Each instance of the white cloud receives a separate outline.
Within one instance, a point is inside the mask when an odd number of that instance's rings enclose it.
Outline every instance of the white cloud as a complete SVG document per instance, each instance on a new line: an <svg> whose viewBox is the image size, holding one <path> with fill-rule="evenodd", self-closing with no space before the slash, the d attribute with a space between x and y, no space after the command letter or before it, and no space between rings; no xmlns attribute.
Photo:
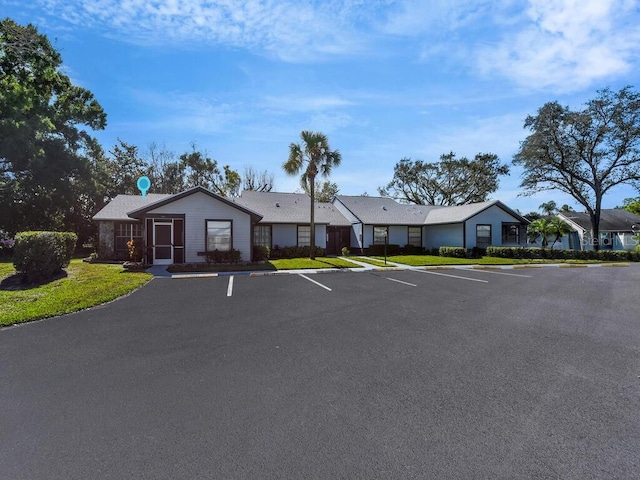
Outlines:
<svg viewBox="0 0 640 480"><path fill-rule="evenodd" d="M266 96L261 103L263 107L270 110L280 111L288 113L293 112L315 112L349 106L354 104L352 102L335 95L313 96L315 95L284 95L282 96Z"/></svg>
<svg viewBox="0 0 640 480"><path fill-rule="evenodd" d="M236 47L257 49L288 61L304 61L357 51L361 46L361 36L356 35L347 17L352 10L353 1L324 2L284 0L218 0L205 2L200 0L36 0L46 12L70 24L98 29L105 35L129 43L147 45L208 45L219 44Z"/></svg>
<svg viewBox="0 0 640 480"><path fill-rule="evenodd" d="M636 25L627 21L627 14L637 8L637 2L624 0L559 0L552 2L544 0L530 0L525 21L518 22L510 32L503 35L499 43L482 46L477 51L477 65L482 74L491 77L498 75L506 77L522 87L535 90L552 89L563 92L576 91L608 78L628 72L640 46L640 34Z"/></svg>

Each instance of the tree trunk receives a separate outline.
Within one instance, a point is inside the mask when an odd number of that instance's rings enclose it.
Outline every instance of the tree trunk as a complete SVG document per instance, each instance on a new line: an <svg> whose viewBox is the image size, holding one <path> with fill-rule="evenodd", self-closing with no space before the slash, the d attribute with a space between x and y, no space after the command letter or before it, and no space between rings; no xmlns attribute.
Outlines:
<svg viewBox="0 0 640 480"><path fill-rule="evenodd" d="M315 208L315 176L309 176L310 188L310 198L311 202L310 219L310 259L315 261L315 222L314 218Z"/></svg>
<svg viewBox="0 0 640 480"><path fill-rule="evenodd" d="M592 225L592 241L593 247L595 251L599 251L600 249L599 227L599 223L601 214L601 200L596 198L596 207L594 211L590 213L590 217Z"/></svg>

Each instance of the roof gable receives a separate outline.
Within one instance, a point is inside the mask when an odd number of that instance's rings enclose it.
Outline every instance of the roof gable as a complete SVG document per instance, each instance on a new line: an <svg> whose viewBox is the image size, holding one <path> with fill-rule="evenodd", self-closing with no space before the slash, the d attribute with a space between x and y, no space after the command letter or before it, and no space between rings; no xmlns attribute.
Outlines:
<svg viewBox="0 0 640 480"><path fill-rule="evenodd" d="M146 213L152 210L171 203L196 193L203 193L218 201L237 209L251 216L254 221L258 221L263 217L260 214L250 209L236 203L201 186L197 186L180 193L162 199L142 207L127 212L130 217L137 218L141 218Z"/></svg>

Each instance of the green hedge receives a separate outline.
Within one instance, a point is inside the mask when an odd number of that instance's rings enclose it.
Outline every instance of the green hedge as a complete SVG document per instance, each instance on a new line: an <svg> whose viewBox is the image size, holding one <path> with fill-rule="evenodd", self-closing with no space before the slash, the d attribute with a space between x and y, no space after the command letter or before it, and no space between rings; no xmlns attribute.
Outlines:
<svg viewBox="0 0 640 480"><path fill-rule="evenodd" d="M443 246L439 248L438 253L441 256L445 257L462 258L466 258L470 256L470 252L466 248L460 247Z"/></svg>
<svg viewBox="0 0 640 480"><path fill-rule="evenodd" d="M235 264L240 263L241 259L241 254L240 250L232 249L228 251L221 251L217 250L206 252L205 257L207 264Z"/></svg>
<svg viewBox="0 0 640 480"><path fill-rule="evenodd" d="M366 254L373 256L385 256L385 245L370 245L366 250ZM396 255L400 255L401 251L400 245L396 244L387 244L386 254L389 256Z"/></svg>
<svg viewBox="0 0 640 480"><path fill-rule="evenodd" d="M601 251L589 250L545 249L538 247L497 247L491 246L487 248L486 255L494 257L524 259L569 259L590 260L613 261L640 261L640 252L624 250L599 250Z"/></svg>
<svg viewBox="0 0 640 480"><path fill-rule="evenodd" d="M69 265L77 242L77 235L71 232L30 231L28 232L20 232L15 236L14 255L14 268L19 272L25 275L28 281L32 283L39 282L49 279Z"/></svg>
<svg viewBox="0 0 640 480"><path fill-rule="evenodd" d="M270 258L271 249L269 247L263 246L254 246L253 249L253 261L255 262L262 261L266 260Z"/></svg>
<svg viewBox="0 0 640 480"><path fill-rule="evenodd" d="M311 251L311 247L307 246L301 247L296 246L284 247L280 247L277 245L271 249L269 256L270 259L284 259L299 258L310 257ZM325 250L319 247L315 247L315 256L325 256Z"/></svg>

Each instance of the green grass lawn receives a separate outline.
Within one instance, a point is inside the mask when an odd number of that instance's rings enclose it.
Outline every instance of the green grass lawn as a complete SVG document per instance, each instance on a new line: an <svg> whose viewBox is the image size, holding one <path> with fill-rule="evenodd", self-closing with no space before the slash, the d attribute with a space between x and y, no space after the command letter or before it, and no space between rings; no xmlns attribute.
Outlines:
<svg viewBox="0 0 640 480"><path fill-rule="evenodd" d="M133 291L150 280L152 275L142 272L133 273L124 271L121 265L91 264L83 262L79 259L74 259L66 270L67 276L39 286L25 286L12 281L15 272L11 262L0 262L0 326L4 326L73 312L101 304Z"/></svg>
<svg viewBox="0 0 640 480"><path fill-rule="evenodd" d="M316 257L315 261L307 258L284 259L270 260L269 263L273 265L277 270L302 269L334 268L363 268L359 265L339 258L327 257Z"/></svg>
<svg viewBox="0 0 640 480"><path fill-rule="evenodd" d="M389 261L405 265L414 266L449 265L507 265L530 264L539 264L570 263L578 264L591 263L605 263L601 261L591 260L572 260L550 259L514 259L485 256L477 259L456 258L433 255L398 255L386 257ZM380 260L384 257L372 257Z"/></svg>

